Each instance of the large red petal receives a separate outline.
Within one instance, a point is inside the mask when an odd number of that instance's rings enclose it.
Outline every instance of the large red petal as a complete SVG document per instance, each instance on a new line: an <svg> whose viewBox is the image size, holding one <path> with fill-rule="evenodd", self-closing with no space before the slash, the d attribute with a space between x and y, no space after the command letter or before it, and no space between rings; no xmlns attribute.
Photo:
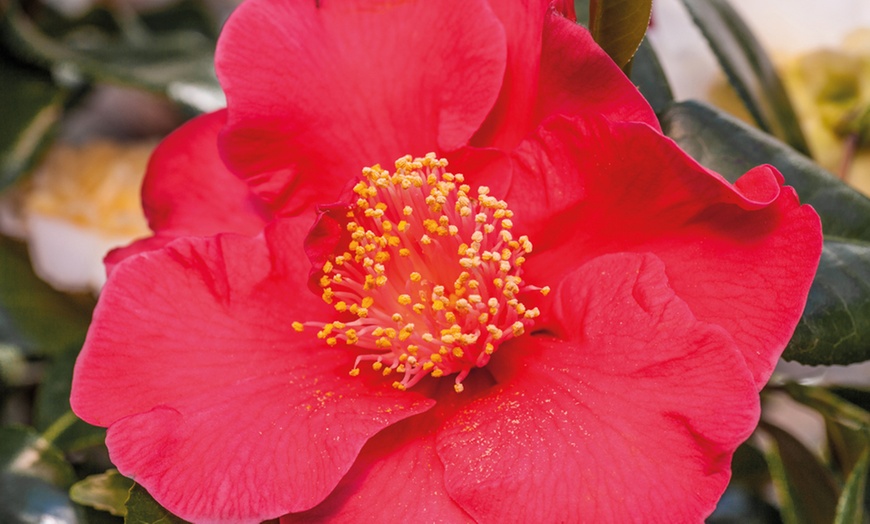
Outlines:
<svg viewBox="0 0 870 524"><path fill-rule="evenodd" d="M228 99L229 124L222 141L228 164L248 180L260 196L285 213L294 212L299 193L320 192L322 202L334 201L343 182L359 174L362 167L378 163L389 165L401 155L453 149L464 145L479 127L496 100L505 68L505 38L503 29L484 0L423 0L400 2L362 0L283 2L253 0L240 6L225 26L217 51L216 66Z"/></svg>
<svg viewBox="0 0 870 524"><path fill-rule="evenodd" d="M574 115L586 112L598 113L613 121L636 122L643 123L660 130L658 120L649 104L636 87L596 43L587 29L551 11L545 21L540 74L535 123L538 124L550 116L558 114Z"/></svg>
<svg viewBox="0 0 870 524"><path fill-rule="evenodd" d="M275 222L262 237L227 235L181 239L118 265L107 282L75 371L71 403L77 415L94 424L109 427L107 442L112 459L122 473L142 484L160 503L183 518L198 522L253 522L311 508L325 498L343 476L368 438L392 423L427 409L432 402L412 393L396 392L381 380L348 376L353 356L319 342L311 328L298 334L290 323L326 317L330 309L305 290L309 266L300 246L310 223L297 220Z"/></svg>
<svg viewBox="0 0 870 524"><path fill-rule="evenodd" d="M659 124L654 112L635 86L594 41L589 31L573 20L573 8L567 18L545 0L528 0L521 2L494 2L494 9L505 27L508 40L508 60L503 87L496 105L471 143L477 147L494 147L510 151L535 129L547 117L558 114L575 115L582 112L598 113L613 120L642 122L658 128Z"/></svg>
<svg viewBox="0 0 870 524"><path fill-rule="evenodd" d="M351 470L329 497L317 507L307 512L289 515L281 519L281 524L324 522L338 523L381 522L419 522L452 524L473 521L448 495L444 483L444 468L435 451L435 431L438 421L428 413L406 419L384 430L369 441L363 449Z"/></svg>
<svg viewBox="0 0 870 524"><path fill-rule="evenodd" d="M246 183L230 172L221 160L216 139L226 123L226 111L222 110L192 119L167 137L156 149L150 161L142 189L143 207L151 229L157 233L167 233L177 236L199 235L204 236L230 232L252 235L259 233L271 216L261 201L251 193Z"/></svg>
<svg viewBox="0 0 870 524"><path fill-rule="evenodd" d="M255 235L260 232L271 217L263 202L250 191L247 184L229 171L221 159L217 147L217 138L226 121L226 112L223 110L193 118L163 140L150 159L142 189L143 209L155 236L137 241L129 246L112 251L105 260L109 269L127 257L161 247L175 238L186 236L207 236L228 232Z"/></svg>
<svg viewBox="0 0 870 524"><path fill-rule="evenodd" d="M515 229L529 234L537 249L526 264L527 279L537 285L549 284L584 261L608 252L653 252L665 262L672 287L700 320L724 326L737 341L760 387L765 383L800 318L821 252L821 225L813 208L801 206L793 189L782 186L782 176L771 167L758 167L733 185L697 164L668 139L646 125L615 123L589 117L584 119L552 118L516 151L506 200L515 212ZM480 178L499 176L483 171ZM466 178L474 184L475 175Z"/></svg>
<svg viewBox="0 0 870 524"><path fill-rule="evenodd" d="M600 257L570 274L555 291L550 308L540 317L551 333L517 339L498 351L508 356L508 362L494 358L491 364L501 384L460 412L439 433L437 450L445 465L448 493L479 522L557 522L569 517L586 522L699 522L713 510L729 479L732 452L753 430L759 414L759 401L750 372L729 335L722 328L700 322L669 287L662 262L652 255L623 254Z"/></svg>
<svg viewBox="0 0 870 524"><path fill-rule="evenodd" d="M533 127L534 109L541 58L542 32L550 1L546 0L524 0L507 2L501 1L491 2L494 11L505 28L507 39L507 63L502 88L497 102L481 129L475 136L473 142L477 147L495 147L509 150L524 137Z"/></svg>

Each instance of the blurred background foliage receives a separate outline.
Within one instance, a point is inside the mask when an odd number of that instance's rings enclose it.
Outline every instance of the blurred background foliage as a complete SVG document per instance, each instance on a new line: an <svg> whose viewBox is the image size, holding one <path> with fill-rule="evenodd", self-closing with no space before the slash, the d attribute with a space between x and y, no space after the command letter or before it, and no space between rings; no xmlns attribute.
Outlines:
<svg viewBox="0 0 870 524"><path fill-rule="evenodd" d="M132 482L113 469L103 442L106 431L78 420L68 407L73 366L86 332L102 274L76 279L78 258L92 265L109 249L146 233L136 193L149 151L160 137L191 116L222 107L225 102L211 65L220 24L233 5L184 0L143 4L120 0L104 3L60 4L37 0L0 0L0 205L0 437L0 522L179 522ZM784 355L786 360L762 393L763 419L754 436L735 454L732 482L708 523L765 523L810 524L867 522L870 451L870 368L860 364L870 360L870 200L856 188L870 189L870 133L870 37L855 37L847 49L804 54L788 63L775 62L727 0L680 0L718 60L725 90L710 95L719 105L676 97L654 47L662 36L649 0L576 0L578 18L639 87L658 114L664 132L700 162L733 181L753 165L768 163L777 167L802 198L821 214L826 237L823 256L802 320ZM82 257L62 251L70 245L89 253Z"/></svg>

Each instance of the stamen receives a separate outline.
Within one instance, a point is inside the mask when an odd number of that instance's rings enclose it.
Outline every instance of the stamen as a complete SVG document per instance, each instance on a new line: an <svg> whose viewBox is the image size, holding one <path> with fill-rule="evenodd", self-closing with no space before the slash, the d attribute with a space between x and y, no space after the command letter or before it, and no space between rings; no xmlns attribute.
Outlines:
<svg viewBox="0 0 870 524"><path fill-rule="evenodd" d="M549 289L524 284L521 267L533 246L526 236L513 237L513 213L504 202L491 196L489 187L478 187L475 198L463 175L446 172L447 162L431 153L420 159L407 156L398 159L392 173L376 165L362 170L362 180L354 186L355 205L347 214L346 227L350 240L335 251L323 265L319 279L322 299L341 315L341 320L323 324L292 322L292 327L298 332L309 326L317 328L317 336L334 346L340 342L371 352L358 355L349 375L358 376L361 363L370 362L373 369L387 375L395 372L401 375L392 385L401 391L416 385L425 376L439 377L456 373L454 391L463 392L462 382L474 367L484 367L502 342L527 333L540 311L528 307L517 298L530 290L547 294Z"/></svg>

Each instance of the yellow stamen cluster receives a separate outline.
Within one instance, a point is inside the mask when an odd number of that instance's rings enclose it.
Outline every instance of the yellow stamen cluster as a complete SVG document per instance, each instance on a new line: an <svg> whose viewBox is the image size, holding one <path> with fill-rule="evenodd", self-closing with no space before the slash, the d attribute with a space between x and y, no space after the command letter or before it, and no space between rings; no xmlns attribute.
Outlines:
<svg viewBox="0 0 870 524"><path fill-rule="evenodd" d="M386 376L394 372L402 376L392 384L400 390L411 386L427 375L438 377L456 373L455 390L462 391L462 381L474 367L484 366L501 342L525 333L539 313L538 308L527 308L519 299L520 293L537 289L545 295L549 289L524 285L520 269L533 247L527 236L514 237L511 232L513 214L506 203L489 195L489 188L481 187L473 194L462 175L446 172L447 162L431 153L421 159L406 156L396 161L393 174L377 165L363 170L363 178L353 189L356 199L345 223L350 240L324 263L319 281L323 300L334 307L343 319L317 325L317 337L335 347L339 342L375 352L359 355L350 375L358 375L360 362L372 361L372 368ZM305 326L294 321L293 328L300 331Z"/></svg>

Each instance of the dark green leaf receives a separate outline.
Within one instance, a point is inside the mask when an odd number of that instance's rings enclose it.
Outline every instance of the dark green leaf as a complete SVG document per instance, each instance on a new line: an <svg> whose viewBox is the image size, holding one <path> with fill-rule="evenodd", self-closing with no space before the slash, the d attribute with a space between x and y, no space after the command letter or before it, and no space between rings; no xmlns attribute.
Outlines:
<svg viewBox="0 0 870 524"><path fill-rule="evenodd" d="M845 478L850 474L860 459L861 454L868 444L868 435L863 431L848 427L827 417L825 421L826 434L830 457L839 474Z"/></svg>
<svg viewBox="0 0 870 524"><path fill-rule="evenodd" d="M119 516L126 516L126 503L134 483L131 479L123 476L116 470L110 470L102 474L90 476L70 487L70 498L79 504L92 507Z"/></svg>
<svg viewBox="0 0 870 524"><path fill-rule="evenodd" d="M217 40L219 27L208 7L203 2L196 0L181 0L172 3L165 8L148 10L141 13L141 21L151 32L180 31L184 30L198 32L213 40Z"/></svg>
<svg viewBox="0 0 870 524"><path fill-rule="evenodd" d="M632 62L631 79L637 86L657 114L663 111L674 99L670 86L653 48L647 39L643 40Z"/></svg>
<svg viewBox="0 0 870 524"><path fill-rule="evenodd" d="M696 24L701 30L720 62L727 76L750 113L762 129L778 137L802 153L809 153L809 148L799 126L799 122L783 85L771 61L746 25L726 0L683 0Z"/></svg>
<svg viewBox="0 0 870 524"><path fill-rule="evenodd" d="M870 465L870 447L865 447L864 451L861 456L847 481L842 494L838 502L834 524L855 524L864 522L864 505L866 481L868 472L868 465Z"/></svg>
<svg viewBox="0 0 870 524"><path fill-rule="evenodd" d="M848 364L870 360L870 243L826 238L821 261L810 291L804 313L783 356L788 360L795 360L804 364L815 365Z"/></svg>
<svg viewBox="0 0 870 524"><path fill-rule="evenodd" d="M187 29L159 32L150 31L144 23L121 25L126 31L119 35L96 31L73 31L63 40L54 39L43 32L24 13L15 2L11 1L1 28L8 45L21 56L51 68L58 78L75 81L92 80L129 85L164 94L173 100L199 111L209 111L221 106L225 100L213 70L214 40L199 32Z"/></svg>
<svg viewBox="0 0 870 524"><path fill-rule="evenodd" d="M825 235L870 241L870 199L862 195L790 147L730 116L698 102L691 101L672 104L660 115L665 134L677 141L680 146L703 165L718 172L732 182L748 170L760 164L768 163L778 168L783 174L787 183L796 189L803 203L811 204L821 216Z"/></svg>
<svg viewBox="0 0 870 524"><path fill-rule="evenodd" d="M35 406L35 426L42 431L54 424L63 417L71 415L69 397L70 398L73 368L80 346L76 345L68 348L52 359L46 370L44 378L37 391ZM76 419L54 441L55 445L65 452L71 452L102 445L105 439L105 430Z"/></svg>
<svg viewBox="0 0 870 524"><path fill-rule="evenodd" d="M5 188L34 166L36 161L53 138L69 94L67 90L56 86L45 72L19 64L0 50L0 83L3 93L3 101L0 105L0 183L0 189Z"/></svg>
<svg viewBox="0 0 870 524"><path fill-rule="evenodd" d="M87 330L94 301L88 297L76 300L51 288L34 274L23 246L0 236L0 323L0 341L20 347L28 354L34 355L55 354L71 346L80 345Z"/></svg>
<svg viewBox="0 0 870 524"><path fill-rule="evenodd" d="M820 463L819 459L800 442L787 432L769 423L762 422L758 428L770 437L765 455L768 461L772 480L780 503L783 520L786 524L829 524L834 519L839 490L837 484L830 471Z"/></svg>
<svg viewBox="0 0 870 524"><path fill-rule="evenodd" d="M171 513L154 500L146 490L137 484L134 484L129 493L129 497L126 503L126 511L125 524L182 524L186 522Z"/></svg>
<svg viewBox="0 0 870 524"><path fill-rule="evenodd" d="M764 455L756 446L749 443L745 443L738 447L733 456L732 461L732 473L731 486L738 485L753 491L758 492L765 486L769 484L770 478L766 461Z"/></svg>
<svg viewBox="0 0 870 524"><path fill-rule="evenodd" d="M650 20L652 5L652 0L590 0L589 5L589 28L594 39L621 68L625 69L637 50L646 32Z"/></svg>
<svg viewBox="0 0 870 524"><path fill-rule="evenodd" d="M30 429L17 427L0 428L0 522L7 523L42 522L54 522L60 524L71 524L83 521L81 513L67 496L67 491L76 478L74 472L61 453L48 442Z"/></svg>

